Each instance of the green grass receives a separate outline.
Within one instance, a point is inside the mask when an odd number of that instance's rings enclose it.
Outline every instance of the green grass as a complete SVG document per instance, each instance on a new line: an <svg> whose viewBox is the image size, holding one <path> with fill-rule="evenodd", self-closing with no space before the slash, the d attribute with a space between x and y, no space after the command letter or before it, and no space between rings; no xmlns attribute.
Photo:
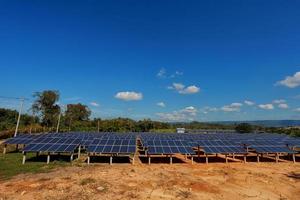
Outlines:
<svg viewBox="0 0 300 200"><path fill-rule="evenodd" d="M20 153L9 153L4 156L2 153L0 156L0 180L4 180L9 179L19 174L33 173L45 173L50 171L57 167L60 167L70 165L68 162L57 161L53 162L46 166L46 162L42 160L26 161L25 165L22 165L22 154ZM31 159L35 157L35 154L27 154L26 158L30 160Z"/></svg>

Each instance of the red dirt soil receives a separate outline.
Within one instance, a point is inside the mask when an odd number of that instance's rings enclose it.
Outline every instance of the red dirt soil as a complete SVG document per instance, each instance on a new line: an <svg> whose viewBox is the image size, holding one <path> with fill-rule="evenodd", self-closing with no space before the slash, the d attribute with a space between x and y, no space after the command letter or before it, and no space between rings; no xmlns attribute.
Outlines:
<svg viewBox="0 0 300 200"><path fill-rule="evenodd" d="M300 163L269 163L233 163L225 164L221 163L199 164L183 163L170 165L166 164L156 164L148 165L137 163L136 165L124 164L115 164L111 166L104 164L96 164L89 166L73 166L57 169L49 173L35 174L19 175L10 180L0 182L0 200L13 199L32 200L51 199L55 200L74 199L162 199L228 199L232 200L251 199L281 199L300 200Z"/></svg>

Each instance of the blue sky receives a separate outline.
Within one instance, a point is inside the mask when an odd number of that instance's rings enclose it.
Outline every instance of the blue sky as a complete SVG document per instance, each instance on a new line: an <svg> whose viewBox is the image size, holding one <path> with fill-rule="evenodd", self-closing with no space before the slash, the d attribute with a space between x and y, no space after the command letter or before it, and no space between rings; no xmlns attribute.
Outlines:
<svg viewBox="0 0 300 200"><path fill-rule="evenodd" d="M300 1L172 1L32 1L1 0L0 5L0 96L11 97L28 97L26 111L30 105L33 93L47 89L59 90L61 94L60 104L83 102L92 109L94 117L110 118L119 116L137 119L148 118L167 121L188 121L193 120L210 121L271 119L300 119L300 72L300 40ZM16 100L0 98L0 106L18 109L18 104Z"/></svg>

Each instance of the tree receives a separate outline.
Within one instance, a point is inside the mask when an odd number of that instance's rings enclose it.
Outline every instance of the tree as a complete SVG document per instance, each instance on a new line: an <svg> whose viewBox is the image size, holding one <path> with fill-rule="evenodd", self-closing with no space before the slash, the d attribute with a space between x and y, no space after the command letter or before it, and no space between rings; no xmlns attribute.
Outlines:
<svg viewBox="0 0 300 200"><path fill-rule="evenodd" d="M60 107L57 103L59 99L60 96L58 91L47 90L42 92L37 92L33 95L36 99L32 107L33 112L38 113L41 115L42 120L42 124L43 126L52 127L56 125L58 116L60 112Z"/></svg>
<svg viewBox="0 0 300 200"><path fill-rule="evenodd" d="M66 125L68 125L70 130L72 122L77 122L88 121L91 114L91 112L89 108L87 106L80 103L76 104L69 104L67 105L67 109L65 112L65 121Z"/></svg>
<svg viewBox="0 0 300 200"><path fill-rule="evenodd" d="M240 123L242 124L238 124L235 129L238 133L249 133L253 132L253 128L252 125L251 125L247 123Z"/></svg>

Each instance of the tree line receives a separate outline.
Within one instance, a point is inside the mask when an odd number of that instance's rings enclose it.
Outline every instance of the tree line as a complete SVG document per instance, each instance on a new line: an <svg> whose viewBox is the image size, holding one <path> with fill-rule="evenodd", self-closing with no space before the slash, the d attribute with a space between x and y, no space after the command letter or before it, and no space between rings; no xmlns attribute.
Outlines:
<svg viewBox="0 0 300 200"><path fill-rule="evenodd" d="M258 126L254 126L245 123L234 125L228 125L220 124L195 122L185 123L169 123L157 121L154 121L150 119L139 120L137 121L127 118L104 119L98 118L91 119L91 111L88 106L81 103L69 104L63 109L59 103L60 93L54 90L45 90L47 91L38 92L33 95L35 99L31 109L33 111L33 115L25 114L21 115L20 132L29 133L51 132L55 132L59 123L59 132L81 131L104 132L147 132L151 131L156 132L175 132L177 127L180 127L188 129L215 129L232 130L234 129L238 132L243 133L256 131L257 132L273 132L282 133L295 136L300 136L300 129L268 128ZM16 124L18 113L17 111L8 109L0 108L0 138L12 135Z"/></svg>

